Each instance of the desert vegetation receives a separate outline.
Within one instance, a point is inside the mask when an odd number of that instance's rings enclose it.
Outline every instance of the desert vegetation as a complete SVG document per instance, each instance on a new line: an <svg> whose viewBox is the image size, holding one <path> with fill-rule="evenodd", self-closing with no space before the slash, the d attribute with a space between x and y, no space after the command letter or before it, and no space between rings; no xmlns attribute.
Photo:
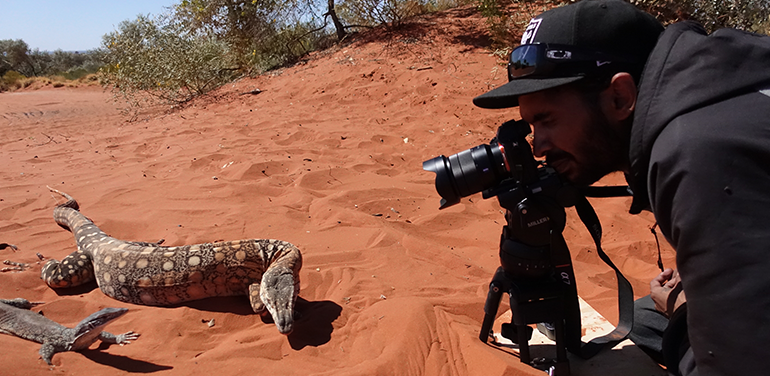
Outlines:
<svg viewBox="0 0 770 376"><path fill-rule="evenodd" d="M22 40L12 40L0 40L0 91L12 90L37 85L69 86L96 81L94 74L104 65L101 50L95 50L83 52L68 52L60 50L52 52L41 51L37 49L33 50Z"/></svg>
<svg viewBox="0 0 770 376"><path fill-rule="evenodd" d="M730 27L763 34L770 32L770 0L627 0L634 5L651 13L665 25L675 22L690 19L700 22L709 32L726 27ZM529 19L547 9L576 1L548 0L475 0L481 13L487 20L492 47L501 50L501 56L517 43ZM518 17L523 13L530 17Z"/></svg>
<svg viewBox="0 0 770 376"><path fill-rule="evenodd" d="M125 99L132 106L141 106L150 103L183 104L195 97L238 77L258 74L294 63L309 52L329 47L346 39L350 35L362 29L377 27L397 28L411 16L458 6L462 0L350 0L317 2L300 0L254 0L244 1L222 0L182 0L165 15L153 17L140 16L135 19L122 22L115 31L104 36L102 46L105 64L100 73L102 82L113 89L115 95Z"/></svg>
<svg viewBox="0 0 770 376"><path fill-rule="evenodd" d="M475 5L487 21L491 47L502 59L518 39L528 19L544 10L573 1L547 0L188 0L182 0L162 15L137 17L120 23L115 30L105 35L100 48L83 53L33 51L21 40L0 40L0 91L30 86L35 82L47 82L54 85L63 85L69 80L96 80L90 73L98 72L98 81L134 109L149 104L180 105L225 83L246 75L254 75L295 63L309 52L326 48L345 41L350 35L365 29L377 27L396 29L409 22L414 16L464 5ZM650 12L666 24L685 19L693 19L700 22L710 31L723 27L734 27L754 32L767 33L770 26L770 0L629 0L634 4Z"/></svg>

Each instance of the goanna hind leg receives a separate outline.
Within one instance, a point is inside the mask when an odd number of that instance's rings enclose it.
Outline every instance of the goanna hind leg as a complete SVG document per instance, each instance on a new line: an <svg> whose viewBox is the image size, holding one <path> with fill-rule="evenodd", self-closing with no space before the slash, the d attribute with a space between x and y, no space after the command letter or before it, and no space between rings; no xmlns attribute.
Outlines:
<svg viewBox="0 0 770 376"><path fill-rule="evenodd" d="M78 286L93 281L94 277L93 263L89 256L79 250L67 256L60 262L54 259L50 259L43 267L41 271L41 277L51 288L65 288Z"/></svg>
<svg viewBox="0 0 770 376"><path fill-rule="evenodd" d="M143 247L157 247L161 245L161 244L165 242L165 239L161 239L156 242L146 242L132 241L126 242L126 243Z"/></svg>

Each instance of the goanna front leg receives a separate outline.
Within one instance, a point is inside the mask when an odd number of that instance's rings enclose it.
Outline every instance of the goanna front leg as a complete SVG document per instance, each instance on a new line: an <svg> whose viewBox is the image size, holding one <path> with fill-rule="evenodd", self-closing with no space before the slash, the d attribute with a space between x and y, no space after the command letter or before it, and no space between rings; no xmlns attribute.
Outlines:
<svg viewBox="0 0 770 376"><path fill-rule="evenodd" d="M16 298L14 299L0 299L0 303L7 304L18 308L25 309L30 309L35 306L42 304L41 302L31 302L26 299L22 298Z"/></svg>
<svg viewBox="0 0 770 376"><path fill-rule="evenodd" d="M99 338L102 342L109 344L116 344L123 345L128 344L132 341L137 340L141 335L132 331L117 335L108 332L102 331Z"/></svg>
<svg viewBox="0 0 770 376"><path fill-rule="evenodd" d="M56 346L51 343L43 343L39 351L39 354L44 361L49 365L53 365L52 360L53 355L58 352L62 352L66 351L66 349Z"/></svg>
<svg viewBox="0 0 770 376"><path fill-rule="evenodd" d="M18 247L15 245L7 243L0 243L0 250L7 249L5 248L9 248L14 252L18 250Z"/></svg>
<svg viewBox="0 0 770 376"><path fill-rule="evenodd" d="M3 263L5 265L10 265L7 267L0 268L0 272L23 271L24 271L31 266L31 264L19 262L8 260L4 260ZM40 261L44 260L44 256L37 252L36 255Z"/></svg>
<svg viewBox="0 0 770 376"><path fill-rule="evenodd" d="M17 262L9 260L4 260L3 263L4 265L8 265L7 267L3 267L0 271L1 272L22 271L23 271L30 266L29 264L25 263Z"/></svg>
<svg viewBox="0 0 770 376"><path fill-rule="evenodd" d="M43 267L41 271L41 277L51 288L65 288L78 286L93 281L94 277L93 263L89 255L79 250L67 256L60 262L54 259L50 259Z"/></svg>

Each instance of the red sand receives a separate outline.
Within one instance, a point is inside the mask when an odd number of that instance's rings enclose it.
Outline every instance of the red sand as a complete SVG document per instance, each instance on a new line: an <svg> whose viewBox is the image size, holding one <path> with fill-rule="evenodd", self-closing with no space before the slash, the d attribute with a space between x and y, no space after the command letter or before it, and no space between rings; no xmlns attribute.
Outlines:
<svg viewBox="0 0 770 376"><path fill-rule="evenodd" d="M498 264L497 248L503 217L496 199L483 200L479 193L442 212L431 174L421 169L422 161L441 154L449 155L490 140L501 121L518 117L516 110L484 110L472 106L471 98L505 82L505 66L483 46L483 20L464 8L424 19L407 34L371 34L347 46L312 56L307 62L279 72L230 84L178 112L143 116L128 123L100 88L63 88L0 94L0 157L3 186L0 192L0 241L19 245L19 251L3 250L0 258L35 263L35 252L59 259L75 250L73 236L53 223L52 211L57 202L44 186L50 185L74 196L81 203L81 211L110 235L124 240L155 241L164 237L166 246L248 238L277 238L297 244L304 253L299 309L303 315L288 338L252 313L245 298L237 297L205 300L173 308L130 305L108 298L95 287L59 294L39 280L39 263L26 271L0 274L0 297L46 302L35 309L67 326L104 307L127 307L130 312L107 328L114 334L134 330L143 336L130 345L55 354L53 371L38 357L36 343L5 335L0 336L2 374L51 375L150 373L169 375L229 374L332 375L541 375L517 358L477 340L489 281ZM649 229L655 219L649 214L627 215L630 198L592 199L605 230L603 247L633 284L638 297L648 293L648 281L657 273L655 240ZM564 232L573 257L580 295L613 323L617 320L615 274L597 258L592 240L572 209L568 209L568 225ZM663 244L664 265L674 266L674 252ZM615 174L601 183L623 184L622 177ZM239 95L258 87L263 93Z"/></svg>

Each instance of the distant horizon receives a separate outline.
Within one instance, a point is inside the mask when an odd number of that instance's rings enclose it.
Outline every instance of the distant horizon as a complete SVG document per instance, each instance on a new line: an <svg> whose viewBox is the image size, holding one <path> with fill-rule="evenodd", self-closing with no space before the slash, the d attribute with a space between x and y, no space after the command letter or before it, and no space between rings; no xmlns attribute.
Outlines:
<svg viewBox="0 0 770 376"><path fill-rule="evenodd" d="M101 47L101 46L98 47L86 50L65 50L61 49L51 50L44 50L37 48L40 52L44 53L48 53L50 54L55 52L58 50L60 50L67 53L76 53L80 54L95 50ZM24 42L28 44L30 51L32 51L36 50L37 49L33 47L29 45L25 39ZM8 39L10 38L6 38L4 39Z"/></svg>
<svg viewBox="0 0 770 376"><path fill-rule="evenodd" d="M177 4L179 0L137 0L130 2L118 2L106 4L92 0L71 0L66 2L47 0L30 1L24 0L5 0L2 7L5 16L0 24L0 40L23 40L31 51L37 49L42 52L54 52L58 50L81 53L100 48L103 35L115 31L122 21L134 20L140 15L160 15L173 5Z"/></svg>

